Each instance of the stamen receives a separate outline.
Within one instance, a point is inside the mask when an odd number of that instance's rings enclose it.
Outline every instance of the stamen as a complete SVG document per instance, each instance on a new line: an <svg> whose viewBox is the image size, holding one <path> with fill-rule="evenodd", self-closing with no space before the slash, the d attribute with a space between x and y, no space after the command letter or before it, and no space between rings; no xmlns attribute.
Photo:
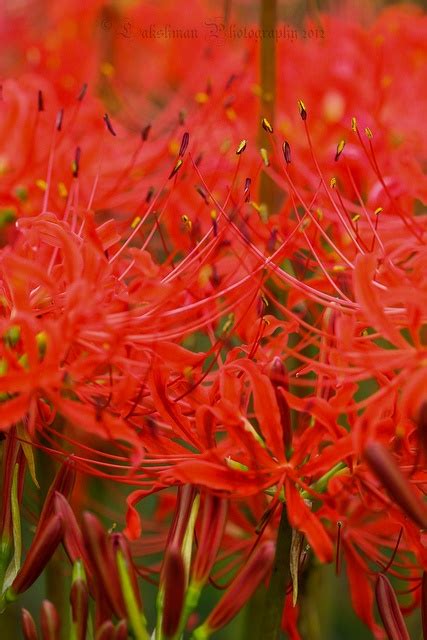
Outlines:
<svg viewBox="0 0 427 640"><path fill-rule="evenodd" d="M289 164L291 163L291 149L289 144L286 140L283 144L283 152L286 163Z"/></svg>
<svg viewBox="0 0 427 640"><path fill-rule="evenodd" d="M86 83L84 83L77 97L77 99L80 103L83 100L86 94L88 88L88 84Z"/></svg>
<svg viewBox="0 0 427 640"><path fill-rule="evenodd" d="M302 100L298 100L298 106L300 115L302 120L305 121L307 118L307 112L303 101Z"/></svg>
<svg viewBox="0 0 427 640"><path fill-rule="evenodd" d="M44 99L43 94L41 90L38 90L38 112L42 112L45 110Z"/></svg>
<svg viewBox="0 0 427 640"><path fill-rule="evenodd" d="M236 155L240 155L245 151L247 144L247 142L244 138L239 144L236 150Z"/></svg>
<svg viewBox="0 0 427 640"><path fill-rule="evenodd" d="M183 159L179 158L171 172L168 179L171 179L176 175L183 163Z"/></svg>
<svg viewBox="0 0 427 640"><path fill-rule="evenodd" d="M110 119L107 113L105 113L103 118L106 124L108 130L114 137L117 135L113 127Z"/></svg>
<svg viewBox="0 0 427 640"><path fill-rule="evenodd" d="M57 114L56 123L56 129L59 133L62 129L63 117L64 113L64 109L62 107Z"/></svg>
<svg viewBox="0 0 427 640"><path fill-rule="evenodd" d="M179 152L179 157L183 157L186 150L188 146L189 140L189 133L187 132L186 131L183 135L181 145Z"/></svg>
<svg viewBox="0 0 427 640"><path fill-rule="evenodd" d="M79 174L80 165L81 149L78 145L75 152L75 156L74 160L72 164L72 174L74 178L78 178Z"/></svg>
<svg viewBox="0 0 427 640"><path fill-rule="evenodd" d="M273 133L273 128L270 122L264 117L262 120L262 126L265 131L269 133Z"/></svg>
<svg viewBox="0 0 427 640"><path fill-rule="evenodd" d="M341 154L342 153L346 143L345 144L345 140L342 140L338 143L335 157L335 161L337 162Z"/></svg>
<svg viewBox="0 0 427 640"><path fill-rule="evenodd" d="M152 125L150 124L148 124L142 129L141 134L142 141L147 141Z"/></svg>
<svg viewBox="0 0 427 640"><path fill-rule="evenodd" d="M261 148L260 151L260 152L264 165L269 168L270 164L267 151L265 148Z"/></svg>

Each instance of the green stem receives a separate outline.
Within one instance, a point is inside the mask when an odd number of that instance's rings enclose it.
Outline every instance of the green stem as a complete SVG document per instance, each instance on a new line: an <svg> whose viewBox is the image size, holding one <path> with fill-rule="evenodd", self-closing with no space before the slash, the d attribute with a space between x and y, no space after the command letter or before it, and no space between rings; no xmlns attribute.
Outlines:
<svg viewBox="0 0 427 640"><path fill-rule="evenodd" d="M259 638L263 640L277 640L279 637L286 589L290 576L290 551L292 536L292 529L288 521L286 507L287 506L283 505L277 538L276 551L269 588L268 588L264 610L264 614Z"/></svg>

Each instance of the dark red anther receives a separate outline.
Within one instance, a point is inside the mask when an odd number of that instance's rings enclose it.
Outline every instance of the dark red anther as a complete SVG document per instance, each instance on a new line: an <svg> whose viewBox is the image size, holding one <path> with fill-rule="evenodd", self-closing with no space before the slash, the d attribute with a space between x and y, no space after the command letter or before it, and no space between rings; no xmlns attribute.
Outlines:
<svg viewBox="0 0 427 640"><path fill-rule="evenodd" d="M72 173L74 178L78 178L79 174L80 165L81 149L79 146L76 148L74 160L72 166Z"/></svg>
<svg viewBox="0 0 427 640"><path fill-rule="evenodd" d="M86 94L88 88L88 84L86 83L84 83L77 97L77 99L80 103L83 100Z"/></svg>
<svg viewBox="0 0 427 640"><path fill-rule="evenodd" d="M42 112L45 110L44 99L43 94L41 90L38 90L38 112Z"/></svg>
<svg viewBox="0 0 427 640"><path fill-rule="evenodd" d="M152 126L151 124L147 124L142 130L141 133L141 137L143 141L147 141Z"/></svg>
<svg viewBox="0 0 427 640"><path fill-rule="evenodd" d="M112 125L109 115L106 112L103 117L105 123L108 130L111 134L112 136L116 136L117 135Z"/></svg>
<svg viewBox="0 0 427 640"><path fill-rule="evenodd" d="M183 157L188 146L189 140L189 133L187 132L186 131L183 135L179 152L179 157Z"/></svg>
<svg viewBox="0 0 427 640"><path fill-rule="evenodd" d="M64 113L64 109L62 108L58 111L56 119L56 129L58 132L62 130L63 117Z"/></svg>
<svg viewBox="0 0 427 640"><path fill-rule="evenodd" d="M291 163L291 149L290 145L286 140L283 144L283 152L286 163L289 164Z"/></svg>

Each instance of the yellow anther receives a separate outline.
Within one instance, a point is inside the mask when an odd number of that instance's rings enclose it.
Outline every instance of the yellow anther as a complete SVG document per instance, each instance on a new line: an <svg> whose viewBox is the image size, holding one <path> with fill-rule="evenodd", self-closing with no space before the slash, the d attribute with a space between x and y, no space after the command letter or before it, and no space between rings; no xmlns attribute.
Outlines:
<svg viewBox="0 0 427 640"><path fill-rule="evenodd" d="M196 93L194 98L197 103L199 104L203 104L207 103L209 99L209 95L205 92L200 92Z"/></svg>
<svg viewBox="0 0 427 640"><path fill-rule="evenodd" d="M225 155L229 150L231 146L231 142L230 139L226 138L221 144L219 149L221 154Z"/></svg>
<svg viewBox="0 0 427 640"><path fill-rule="evenodd" d="M140 216L136 216L132 221L130 226L131 226L132 229L135 229L141 221L142 218Z"/></svg>
<svg viewBox="0 0 427 640"><path fill-rule="evenodd" d="M216 220L217 218L217 214L216 210L212 209L210 212L210 216L212 220Z"/></svg>
<svg viewBox="0 0 427 640"><path fill-rule="evenodd" d="M316 211L316 214L319 221L322 221L323 219L323 214L324 216L322 209L318 208Z"/></svg>
<svg viewBox="0 0 427 640"><path fill-rule="evenodd" d="M307 116L307 113L304 102L302 100L298 100L298 107L300 115L303 120L306 120Z"/></svg>
<svg viewBox="0 0 427 640"><path fill-rule="evenodd" d="M247 140L243 139L239 144L236 150L236 154L239 155L243 153L246 148L247 144Z"/></svg>
<svg viewBox="0 0 427 640"><path fill-rule="evenodd" d="M335 188L337 183L337 181L335 177L332 177L330 181L330 186L331 188Z"/></svg>
<svg viewBox="0 0 427 640"><path fill-rule="evenodd" d="M114 66L109 62L105 62L101 64L100 68L101 74L108 78L112 78L114 76L115 72Z"/></svg>
<svg viewBox="0 0 427 640"><path fill-rule="evenodd" d="M360 218L360 214L357 214L352 217L352 222L357 223Z"/></svg>
<svg viewBox="0 0 427 640"><path fill-rule="evenodd" d="M68 191L64 183L63 182L59 182L57 187L59 196L63 198L66 198L68 194Z"/></svg>
<svg viewBox="0 0 427 640"><path fill-rule="evenodd" d="M175 156L178 154L180 147L180 141L179 143L176 139L172 139L174 140L171 140L168 146L168 150L170 154L170 155Z"/></svg>
<svg viewBox="0 0 427 640"><path fill-rule="evenodd" d="M47 185L46 181L42 179L38 179L35 183L38 188L43 191L46 191L47 187Z"/></svg>
<svg viewBox="0 0 427 640"><path fill-rule="evenodd" d="M333 271L336 272L340 272L345 271L346 267L343 265L334 265L332 268Z"/></svg>
<svg viewBox="0 0 427 640"><path fill-rule="evenodd" d="M233 312L227 316L227 319L222 328L222 333L224 334L228 332L233 326L235 321L235 316Z"/></svg>
<svg viewBox="0 0 427 640"><path fill-rule="evenodd" d="M198 275L198 283L200 287L202 287L206 286L209 282L213 274L213 270L211 265L207 264L202 267Z"/></svg>
<svg viewBox="0 0 427 640"><path fill-rule="evenodd" d="M169 174L169 179L171 179L178 171L182 165L183 163L183 161L180 157L176 163L170 175Z"/></svg>
<svg viewBox="0 0 427 640"><path fill-rule="evenodd" d="M368 138L371 139L373 138L373 135L371 129L368 127L365 128L365 133Z"/></svg>
<svg viewBox="0 0 427 640"><path fill-rule="evenodd" d="M273 128L271 124L268 120L268 119L264 117L262 120L262 126L266 132L267 131L269 133L273 133Z"/></svg>
<svg viewBox="0 0 427 640"><path fill-rule="evenodd" d="M256 84L254 84L253 86L252 84L251 90L253 94L259 97L261 97L262 93L262 89L260 85Z"/></svg>
<svg viewBox="0 0 427 640"><path fill-rule="evenodd" d="M261 148L260 151L261 156L265 166L268 167L270 164L267 151L265 148Z"/></svg>
<svg viewBox="0 0 427 640"><path fill-rule="evenodd" d="M345 140L342 140L338 143L335 157L336 162L338 160L345 146Z"/></svg>
<svg viewBox="0 0 427 640"><path fill-rule="evenodd" d="M193 377L193 367L191 366L185 366L183 370L183 374L187 381L191 381Z"/></svg>
<svg viewBox="0 0 427 640"><path fill-rule="evenodd" d="M375 211L374 213L375 215L379 215L382 211L383 213L383 209L382 207L378 207Z"/></svg>
<svg viewBox="0 0 427 640"><path fill-rule="evenodd" d="M192 228L192 222L188 216L184 214L181 218L183 223L185 227L188 232L191 232Z"/></svg>
<svg viewBox="0 0 427 640"><path fill-rule="evenodd" d="M265 203L261 203L259 207L259 215L260 219L263 223L267 223L268 221L268 208L266 204Z"/></svg>
<svg viewBox="0 0 427 640"><path fill-rule="evenodd" d="M356 117L352 117L351 122L351 127L353 132L356 132L357 130L357 122Z"/></svg>
<svg viewBox="0 0 427 640"><path fill-rule="evenodd" d="M309 218L305 218L301 223L299 227L299 232L302 233L309 227L311 223L311 219Z"/></svg>

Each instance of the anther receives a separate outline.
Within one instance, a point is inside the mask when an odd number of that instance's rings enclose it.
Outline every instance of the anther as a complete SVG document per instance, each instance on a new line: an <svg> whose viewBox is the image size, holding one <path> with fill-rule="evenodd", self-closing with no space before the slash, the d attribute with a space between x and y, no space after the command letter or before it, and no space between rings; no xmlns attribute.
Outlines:
<svg viewBox="0 0 427 640"><path fill-rule="evenodd" d="M108 131L112 134L111 135L115 136L117 135L113 127L110 119L107 113L105 113L103 118L107 127Z"/></svg>

